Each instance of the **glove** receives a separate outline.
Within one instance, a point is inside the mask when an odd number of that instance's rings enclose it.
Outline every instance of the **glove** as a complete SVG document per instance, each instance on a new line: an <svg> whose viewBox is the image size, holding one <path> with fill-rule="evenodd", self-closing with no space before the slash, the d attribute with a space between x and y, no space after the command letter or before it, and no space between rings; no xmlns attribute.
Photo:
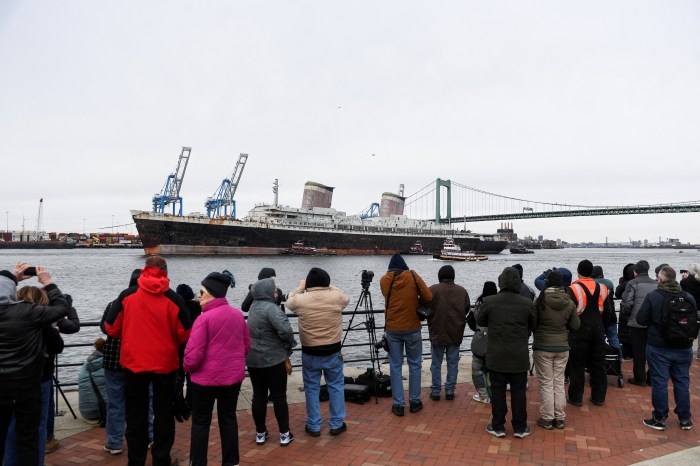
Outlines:
<svg viewBox="0 0 700 466"><path fill-rule="evenodd" d="M182 423L190 418L190 410L186 403L183 395L184 381L185 379L184 372L178 371L175 381L174 388L172 409L173 415L176 421Z"/></svg>

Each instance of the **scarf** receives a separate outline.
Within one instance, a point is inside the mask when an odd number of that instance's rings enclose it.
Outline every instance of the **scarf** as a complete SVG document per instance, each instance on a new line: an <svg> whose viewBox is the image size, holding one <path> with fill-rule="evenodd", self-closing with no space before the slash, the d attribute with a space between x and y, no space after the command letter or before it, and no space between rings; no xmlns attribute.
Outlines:
<svg viewBox="0 0 700 466"><path fill-rule="evenodd" d="M660 290L675 294L680 294L682 290L678 282L674 280L666 280L659 283L658 288Z"/></svg>

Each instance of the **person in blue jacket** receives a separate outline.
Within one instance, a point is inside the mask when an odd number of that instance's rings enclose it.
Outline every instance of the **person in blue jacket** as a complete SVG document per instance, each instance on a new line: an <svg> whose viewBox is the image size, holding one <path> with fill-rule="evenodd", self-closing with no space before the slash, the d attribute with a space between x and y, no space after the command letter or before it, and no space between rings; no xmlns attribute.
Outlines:
<svg viewBox="0 0 700 466"><path fill-rule="evenodd" d="M92 352L81 368L78 376L79 398L79 410L82 416L87 423L95 425L106 421L106 411L107 393L103 363L103 350L105 342L104 338L97 338L94 343L95 351ZM100 408L100 404L105 405Z"/></svg>

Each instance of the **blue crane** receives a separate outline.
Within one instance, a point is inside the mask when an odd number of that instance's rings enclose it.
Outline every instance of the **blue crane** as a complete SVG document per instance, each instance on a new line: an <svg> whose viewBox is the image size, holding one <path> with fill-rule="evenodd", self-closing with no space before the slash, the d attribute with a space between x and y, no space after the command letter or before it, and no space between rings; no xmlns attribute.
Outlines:
<svg viewBox="0 0 700 466"><path fill-rule="evenodd" d="M179 206L177 216L182 216L182 199L180 196L180 190L184 177L191 151L191 147L184 147L183 145L175 172L170 174L167 178L165 183L160 193L155 194L152 200L153 204L153 212L158 213L165 213L165 206L172 203L172 214L176 216L176 207Z"/></svg>
<svg viewBox="0 0 700 466"><path fill-rule="evenodd" d="M370 218L379 216L380 212L380 206L377 202L373 203L359 214L361 220L362 219L363 220L367 218Z"/></svg>
<svg viewBox="0 0 700 466"><path fill-rule="evenodd" d="M236 218L236 204L234 196L241 178L248 156L248 154L241 153L235 167L231 177L223 180L218 188L213 195L206 200L205 205L207 212L208 218L227 217ZM229 216L229 207L232 209Z"/></svg>

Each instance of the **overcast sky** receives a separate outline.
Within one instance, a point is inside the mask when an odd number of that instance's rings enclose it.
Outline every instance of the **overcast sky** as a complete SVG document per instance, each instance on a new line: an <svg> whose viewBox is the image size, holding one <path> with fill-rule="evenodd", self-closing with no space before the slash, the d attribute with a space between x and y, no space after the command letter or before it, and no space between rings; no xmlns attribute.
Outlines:
<svg viewBox="0 0 700 466"><path fill-rule="evenodd" d="M123 1L119 2L4 0L0 4L0 128L3 174L0 184L0 229L19 229L24 215L28 227L36 222L39 199L43 197L45 231L82 231L84 220L88 230L130 222L130 209L150 210L152 198L175 167L182 145L194 148L182 189L185 212L204 211L203 202L232 171L240 151L250 154L237 194L239 215L261 202L272 202L272 180L279 178L281 204L300 206L304 182L312 180L336 187L333 202L336 209L356 214L402 183L410 195L438 177L517 198L585 205L629 205L700 200L700 1L352 1ZM700 243L700 213L514 221L517 233L573 241L620 241L674 237ZM497 222L472 224L474 231L495 231Z"/></svg>

